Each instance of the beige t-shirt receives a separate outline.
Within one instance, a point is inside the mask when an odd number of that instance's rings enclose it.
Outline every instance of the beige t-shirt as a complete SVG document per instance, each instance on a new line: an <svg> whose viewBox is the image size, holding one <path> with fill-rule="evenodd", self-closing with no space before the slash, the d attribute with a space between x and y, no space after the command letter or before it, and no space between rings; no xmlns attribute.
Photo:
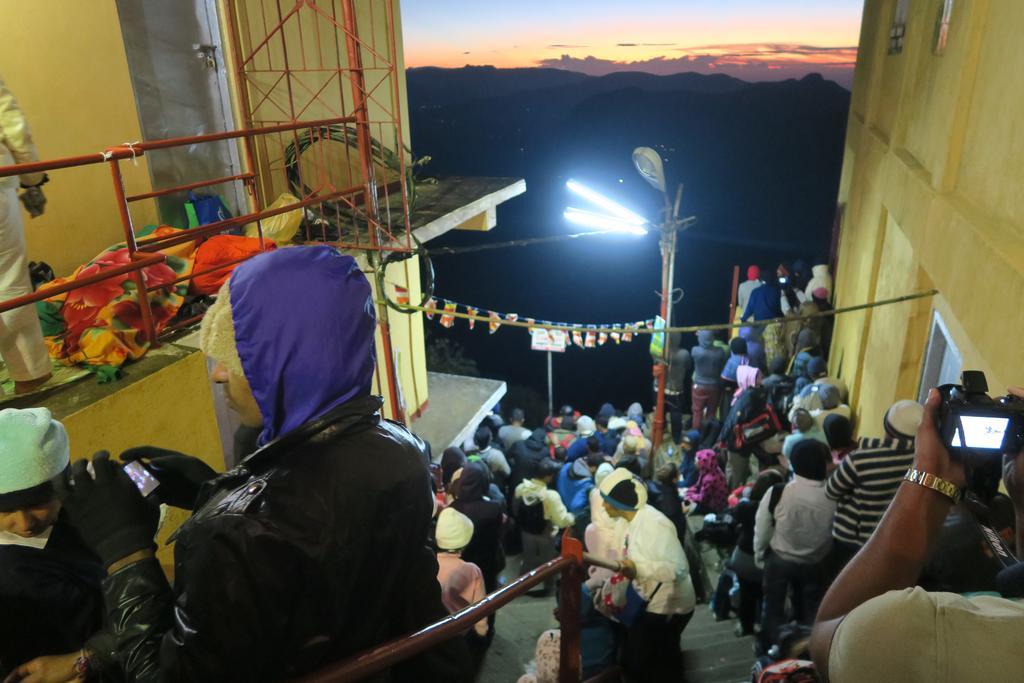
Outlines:
<svg viewBox="0 0 1024 683"><path fill-rule="evenodd" d="M831 683L896 682L904 683L979 682L992 683L1024 681L1024 603L991 596L966 598L958 594L939 592L931 593L917 587L886 593L863 604L848 615L835 633L829 656L829 679Z"/></svg>

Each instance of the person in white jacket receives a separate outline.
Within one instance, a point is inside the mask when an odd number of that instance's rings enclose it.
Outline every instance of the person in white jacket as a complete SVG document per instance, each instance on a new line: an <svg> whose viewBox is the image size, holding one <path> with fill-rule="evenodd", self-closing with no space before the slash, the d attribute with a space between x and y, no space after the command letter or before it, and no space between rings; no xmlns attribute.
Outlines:
<svg viewBox="0 0 1024 683"><path fill-rule="evenodd" d="M51 362L43 340L39 321L34 304L0 313L0 356L15 384L15 393L28 393L42 385L50 376ZM0 302L33 292L27 264L24 232L17 194L18 180L12 176L0 178ZM27 123L14 97L0 77L0 166L36 161L37 157ZM32 218L43 214L46 200L41 188L48 178L43 172L20 175L20 184L24 190L21 201Z"/></svg>
<svg viewBox="0 0 1024 683"><path fill-rule="evenodd" d="M624 666L629 680L648 681L681 680L683 670L680 643L681 634L693 615L696 602L687 560L673 523L662 512L647 504L647 488L643 481L624 468L618 468L604 479L599 488L605 510L611 518L625 519L627 525L619 554L622 574L632 580L632 587L647 604L645 612L626 629Z"/></svg>

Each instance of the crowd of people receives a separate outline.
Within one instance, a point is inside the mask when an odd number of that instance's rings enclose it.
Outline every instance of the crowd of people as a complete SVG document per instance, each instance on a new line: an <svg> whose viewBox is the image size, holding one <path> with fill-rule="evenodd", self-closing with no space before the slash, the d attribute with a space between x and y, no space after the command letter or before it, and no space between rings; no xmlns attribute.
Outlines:
<svg viewBox="0 0 1024 683"><path fill-rule="evenodd" d="M566 533L583 540L592 562L581 590L582 666L585 678L617 666L626 681L684 680L681 644L699 603L706 603L718 619L737 618L736 635L754 635L759 666L811 655L830 680L935 680L935 667L964 671L944 650L952 632L987 654L1024 651L1018 628L1024 609L1006 599L949 596L996 589L998 569L971 512L958 499L968 475L937 437L938 396L881 407L885 434L859 434L847 403L846 386L828 373L826 327L819 318L801 319L794 312L829 299L826 272L800 287L799 268L779 270L775 283L759 283L755 268L744 287L743 326L733 338L702 331L688 352L681 336L670 336L667 363L655 358L655 376L665 375L671 430L659 449L652 444L653 417L637 402L620 411L607 402L589 416L570 406L531 422L520 408L489 414L466 441L431 458L431 448L404 426L381 418L381 399L371 395L375 323L370 285L353 259L322 245L269 252L238 266L201 323L201 347L214 362L212 373L255 441L236 468L220 475L198 458L148 446L71 461L68 433L44 408L0 410L0 674L8 681L281 680L305 674L456 613L555 557ZM492 614L457 637L389 668L390 681L473 680L500 626ZM1024 455L1006 461L1006 496L993 496L989 523L1007 536L1024 511L1017 482ZM192 515L175 534L173 587L154 555L162 505L190 510ZM551 683L557 675L559 630L539 634L536 665L521 680ZM905 662L898 649L903 635L932 655ZM344 342L328 363L318 348L324 335ZM157 486L144 492L128 472L138 465ZM985 680L1007 680L1006 669L987 663ZM876 652L878 619L886 620L884 657ZM724 560L720 567L706 567L701 557L714 548ZM534 588L533 596L551 595L556 576ZM276 305L291 296L310 302L301 308Z"/></svg>

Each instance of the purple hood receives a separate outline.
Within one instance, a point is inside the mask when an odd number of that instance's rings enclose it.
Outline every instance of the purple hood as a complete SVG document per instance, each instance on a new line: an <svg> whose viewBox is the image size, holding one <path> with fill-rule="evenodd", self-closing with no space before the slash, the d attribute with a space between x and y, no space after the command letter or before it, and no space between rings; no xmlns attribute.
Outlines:
<svg viewBox="0 0 1024 683"><path fill-rule="evenodd" d="M375 363L375 313L370 285L353 258L327 246L285 248L261 254L240 265L232 274L229 287L236 345L242 366L263 417L263 429L258 440L261 446L326 413L345 402L370 393Z"/></svg>

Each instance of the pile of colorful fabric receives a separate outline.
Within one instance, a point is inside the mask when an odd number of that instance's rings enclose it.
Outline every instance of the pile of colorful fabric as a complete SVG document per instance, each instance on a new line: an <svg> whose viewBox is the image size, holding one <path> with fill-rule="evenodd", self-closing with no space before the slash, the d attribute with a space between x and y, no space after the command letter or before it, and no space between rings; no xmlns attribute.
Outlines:
<svg viewBox="0 0 1024 683"><path fill-rule="evenodd" d="M36 304L50 356L62 364L83 366L97 373L101 382L115 379L120 366L145 354L151 344L144 339L141 310L136 297L136 284L131 274L125 274L54 296ZM157 334L161 333L174 318L190 293L190 280L174 282L196 270L206 271L219 264L259 252L258 240L237 236L224 235L210 238L197 247L196 242L188 242L163 250L166 262L143 268L141 272L146 287L160 287L148 293L148 301ZM127 246L122 243L109 248L65 278L59 278L41 287L40 291L94 275L131 262ZM213 294L234 267L229 267L200 277L192 293ZM141 232L138 237L174 235L184 230L160 225ZM268 240L266 249L275 248Z"/></svg>

